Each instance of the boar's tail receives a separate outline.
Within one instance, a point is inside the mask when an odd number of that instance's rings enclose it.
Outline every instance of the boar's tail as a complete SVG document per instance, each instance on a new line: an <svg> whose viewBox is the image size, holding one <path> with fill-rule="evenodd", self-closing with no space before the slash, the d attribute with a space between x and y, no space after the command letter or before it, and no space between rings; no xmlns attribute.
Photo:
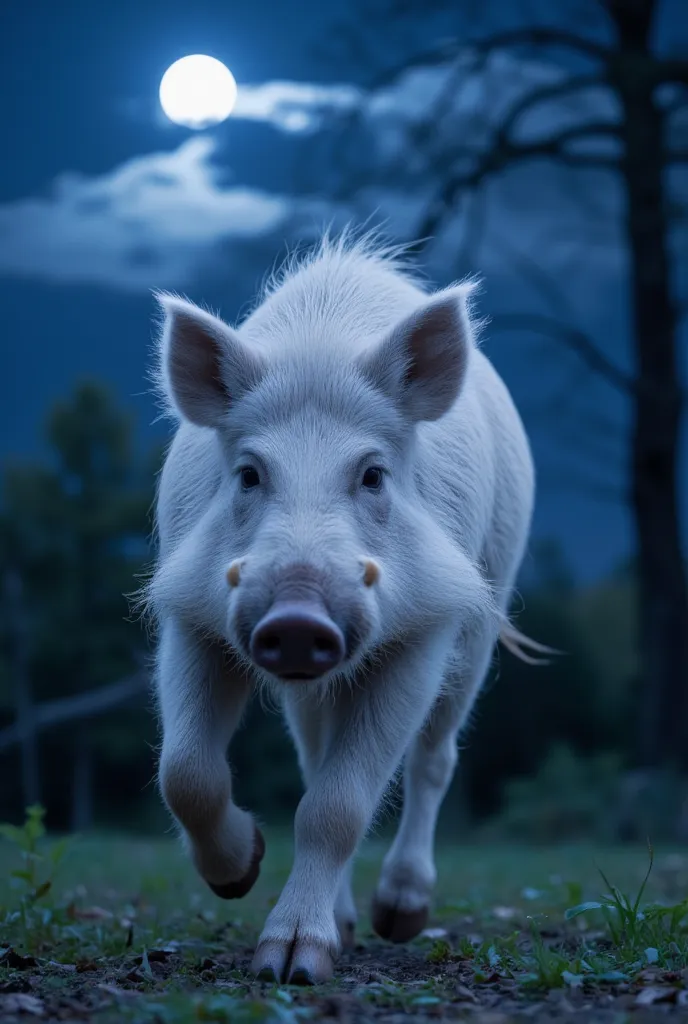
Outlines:
<svg viewBox="0 0 688 1024"><path fill-rule="evenodd" d="M558 655L564 653L556 649L541 644L528 637L520 631L511 623L507 621L502 624L499 634L499 640L507 650L517 658L530 665L546 665L551 663L551 659L535 657L527 652L528 650L543 654Z"/></svg>

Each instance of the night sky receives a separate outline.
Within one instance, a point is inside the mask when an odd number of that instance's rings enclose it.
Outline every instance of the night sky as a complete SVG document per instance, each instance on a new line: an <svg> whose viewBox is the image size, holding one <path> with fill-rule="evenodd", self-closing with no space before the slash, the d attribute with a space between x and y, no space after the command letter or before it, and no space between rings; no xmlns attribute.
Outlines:
<svg viewBox="0 0 688 1024"><path fill-rule="evenodd" d="M378 54L383 66L444 34L460 34L478 12L488 31L513 22L523 5L500 2L463 5L461 19L451 9L393 24L364 19L352 0L228 3L224 0L120 0L110 3L5 0L0 13L0 90L3 96L3 158L0 162L0 309L2 316L2 371L0 375L0 455L21 457L41 453L41 425L51 402L66 395L78 379L93 376L106 380L136 416L141 444L164 435L146 380L155 287L174 287L235 321L286 244L308 237L338 211L327 114L317 114L322 97L328 110L345 107L351 86L366 86L371 69L360 49L346 46L342 25L368 41L364 52ZM480 313L546 309L549 299L532 276L525 282L511 255L518 251L550 272L569 316L621 364L630 365L626 265L618 223L619 197L610 181L562 182L542 167L528 166L495 187L477 267L452 263L450 230L424 266L437 286L472 269L484 275ZM623 489L623 433L628 414L619 398L549 340L488 330L482 343L512 390L532 438L541 483L534 536L559 540L576 576L588 581L617 567L631 549L630 519L623 504L600 494L608 488ZM232 70L241 90L237 117L202 134L168 124L157 104L159 80L172 61L191 52L216 56ZM403 236L424 196L363 176L365 202L344 211L383 212L392 232ZM429 79L417 75L371 118L370 130L382 162L402 120L425 105ZM657 47L688 50L688 4L667 0ZM685 235L678 239L675 287L685 302L688 262ZM586 3L572 0L557 8L563 20L577 17ZM688 335L684 318L681 338L684 366ZM605 35L592 18L585 30ZM539 64L532 74L558 73Z"/></svg>

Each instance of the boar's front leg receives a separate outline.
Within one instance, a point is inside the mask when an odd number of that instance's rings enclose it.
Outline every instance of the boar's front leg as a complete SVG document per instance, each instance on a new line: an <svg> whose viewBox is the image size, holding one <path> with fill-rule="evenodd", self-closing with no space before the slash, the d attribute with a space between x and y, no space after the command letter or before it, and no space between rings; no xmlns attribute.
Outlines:
<svg viewBox="0 0 688 1024"><path fill-rule="evenodd" d="M263 838L251 815L233 804L231 773L226 757L229 741L239 722L251 689L251 682L241 670L231 668L226 650L194 635L184 626L173 620L164 622L157 658L157 685L163 729L163 741L159 772L160 786L164 801L182 828L185 844L200 875L217 895L226 899L243 897L256 881L265 848Z"/></svg>
<svg viewBox="0 0 688 1024"><path fill-rule="evenodd" d="M320 699L320 695L309 694L308 690L302 693L298 689L288 688L283 692L282 706L297 752L303 780L307 789L316 776L325 753L332 717L332 709L329 703ZM357 914L352 888L353 857L347 863L343 871L335 904L335 916L342 948L349 949L354 945Z"/></svg>
<svg viewBox="0 0 688 1024"><path fill-rule="evenodd" d="M310 984L327 980L333 973L333 959L339 951L340 939L335 918L335 906L347 865L371 821L380 800L411 739L424 722L440 688L444 666L451 646L451 637L444 634L400 651L354 687L342 686L328 704L330 719L323 757L313 774L295 815L295 856L292 872L262 932L251 969L265 980Z"/></svg>

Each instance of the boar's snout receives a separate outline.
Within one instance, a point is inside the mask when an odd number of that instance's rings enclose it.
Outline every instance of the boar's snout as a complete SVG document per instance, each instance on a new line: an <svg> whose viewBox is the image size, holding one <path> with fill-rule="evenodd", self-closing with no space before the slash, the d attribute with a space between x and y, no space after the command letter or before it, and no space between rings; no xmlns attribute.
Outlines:
<svg viewBox="0 0 688 1024"><path fill-rule="evenodd" d="M345 640L341 631L328 615L324 605L314 600L294 600L278 600L252 630L250 644L250 653L255 663L267 671L288 681L312 680L336 668L345 657Z"/></svg>

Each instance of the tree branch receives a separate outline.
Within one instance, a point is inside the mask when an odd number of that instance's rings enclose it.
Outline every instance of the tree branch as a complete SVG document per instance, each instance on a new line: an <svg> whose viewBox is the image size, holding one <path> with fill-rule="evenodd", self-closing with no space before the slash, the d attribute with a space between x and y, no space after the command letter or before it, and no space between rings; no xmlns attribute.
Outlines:
<svg viewBox="0 0 688 1024"><path fill-rule="evenodd" d="M615 157L571 152L563 148L568 143L593 136L618 137L618 126L605 122L570 127L546 138L527 143L515 143L510 140L503 141L500 146L488 145L473 153L464 155L461 162L463 166L473 158L475 166L466 171L457 171L448 174L437 195L432 201L416 235L424 238L433 237L446 213L453 206L460 192L475 188L486 178L499 172L508 166L531 159L545 158L554 159L559 163L573 168L615 171L619 170L619 162Z"/></svg>
<svg viewBox="0 0 688 1024"><path fill-rule="evenodd" d="M496 137L497 142L508 141L509 136L517 121L525 114L541 103L566 96L572 93L596 86L603 86L608 83L605 75L600 73L592 73L565 78L548 86L544 86L534 90L519 99L507 114L503 120Z"/></svg>
<svg viewBox="0 0 688 1024"><path fill-rule="evenodd" d="M491 323L499 329L531 332L551 337L563 344L577 354L593 370L625 395L633 394L636 390L636 381L614 364L592 341L585 333L545 314L514 313L492 317Z"/></svg>
<svg viewBox="0 0 688 1024"><path fill-rule="evenodd" d="M610 48L571 31L547 26L533 26L505 31L470 44L472 48L485 52L525 45L532 45L542 47L550 46L573 50L602 61L606 61L614 54Z"/></svg>
<svg viewBox="0 0 688 1024"><path fill-rule="evenodd" d="M510 163L541 157L554 158L576 166L617 169L619 165L618 159L598 154L587 154L568 151L565 147L569 143L596 137L620 138L619 127L612 123L602 121L567 127L554 134L529 142L516 142L502 135L501 128L497 130L493 144L482 148L481 157L478 167L474 169L472 176L477 184L483 176L501 170Z"/></svg>
<svg viewBox="0 0 688 1024"><path fill-rule="evenodd" d="M148 678L146 674L140 672L113 683L83 693L42 703L34 706L32 732L37 733L64 723L100 715L146 692ZM20 722L16 722L0 731L0 753L25 739L25 730Z"/></svg>
<svg viewBox="0 0 688 1024"><path fill-rule="evenodd" d="M393 85L402 76L412 70L443 65L457 60L462 56L485 56L497 50L521 46L558 47L573 50L599 61L606 62L613 56L613 50L573 32L544 26L534 26L505 31L486 38L459 43L455 40L445 40L437 45L385 70L370 83L369 88L374 91Z"/></svg>

